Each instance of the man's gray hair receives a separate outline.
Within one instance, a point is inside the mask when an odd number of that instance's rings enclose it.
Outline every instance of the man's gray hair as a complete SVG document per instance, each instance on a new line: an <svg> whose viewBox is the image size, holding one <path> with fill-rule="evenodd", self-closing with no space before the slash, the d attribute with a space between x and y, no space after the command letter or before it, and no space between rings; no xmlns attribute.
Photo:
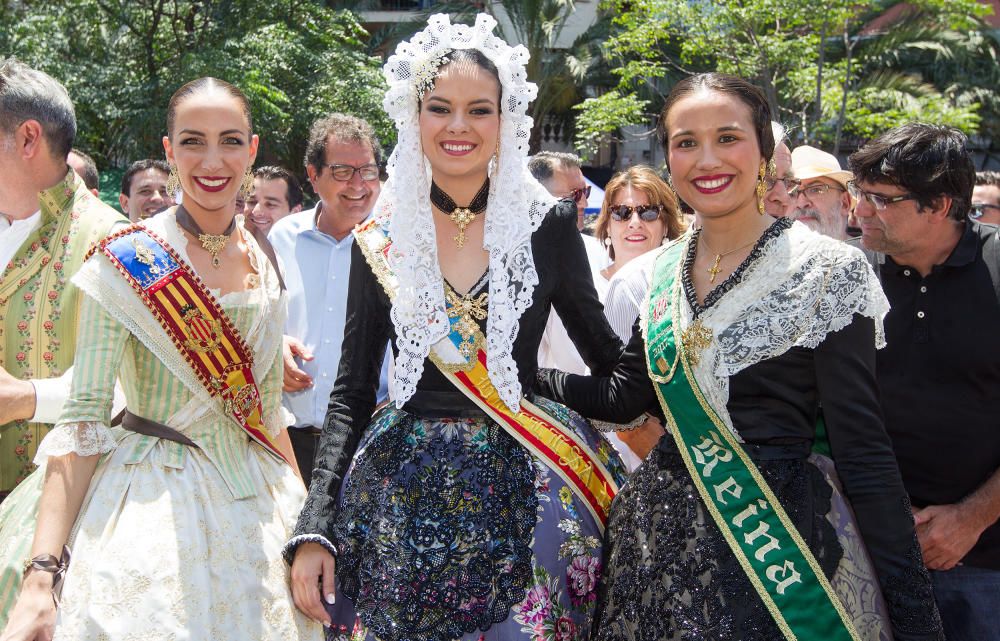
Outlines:
<svg viewBox="0 0 1000 641"><path fill-rule="evenodd" d="M13 58L0 59L0 132L10 134L27 120L37 120L41 126L53 157L65 159L71 150L76 134L76 121L73 103L63 85L46 73L33 69Z"/></svg>
<svg viewBox="0 0 1000 641"><path fill-rule="evenodd" d="M543 151L536 154L529 159L528 167L534 178L540 182L544 183L551 179L554 173L557 169L568 168L580 168L581 164L581 159L576 154L561 152Z"/></svg>

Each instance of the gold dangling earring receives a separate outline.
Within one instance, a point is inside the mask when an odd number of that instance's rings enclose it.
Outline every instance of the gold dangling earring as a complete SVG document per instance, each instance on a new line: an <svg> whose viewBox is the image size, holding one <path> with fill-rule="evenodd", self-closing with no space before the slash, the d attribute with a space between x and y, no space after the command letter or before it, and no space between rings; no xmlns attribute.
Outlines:
<svg viewBox="0 0 1000 641"><path fill-rule="evenodd" d="M246 200L252 192L254 176L251 167L248 167L244 175L241 183L240 192Z"/></svg>
<svg viewBox="0 0 1000 641"><path fill-rule="evenodd" d="M166 182L165 189L170 195L172 199L176 200L177 193L182 190L176 165L171 165L167 181Z"/></svg>
<svg viewBox="0 0 1000 641"><path fill-rule="evenodd" d="M765 175L767 164L763 159L760 164L758 179L756 187L756 193L758 214L762 216L765 214L765 202L764 197L766 192Z"/></svg>

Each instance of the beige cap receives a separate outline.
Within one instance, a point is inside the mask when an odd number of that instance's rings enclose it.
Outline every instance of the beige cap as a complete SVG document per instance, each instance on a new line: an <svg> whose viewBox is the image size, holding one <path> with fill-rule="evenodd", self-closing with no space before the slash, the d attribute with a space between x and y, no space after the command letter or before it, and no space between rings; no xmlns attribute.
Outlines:
<svg viewBox="0 0 1000 641"><path fill-rule="evenodd" d="M848 182L854 178L852 172L841 169L840 163L834 155L808 145L801 145L792 150L792 165L791 169L793 176L796 180L802 180L820 177L825 177L835 180L846 188Z"/></svg>

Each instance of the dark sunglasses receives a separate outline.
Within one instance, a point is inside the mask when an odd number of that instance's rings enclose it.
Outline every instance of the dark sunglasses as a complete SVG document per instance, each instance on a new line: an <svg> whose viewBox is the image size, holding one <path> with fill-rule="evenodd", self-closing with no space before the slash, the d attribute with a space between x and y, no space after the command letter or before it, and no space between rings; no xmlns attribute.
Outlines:
<svg viewBox="0 0 1000 641"><path fill-rule="evenodd" d="M588 199L591 193L591 186L585 186L587 187L572 190L565 198L570 199L577 203L584 202Z"/></svg>
<svg viewBox="0 0 1000 641"><path fill-rule="evenodd" d="M633 213L638 213L640 220L647 222L652 222L658 219L661 209L659 205L640 205L635 207L626 205L614 205L609 208L610 217L616 221L627 221L631 220Z"/></svg>
<svg viewBox="0 0 1000 641"><path fill-rule="evenodd" d="M973 203L970 208L969 217L973 219L980 219L987 209L994 209L1000 211L1000 206L986 203Z"/></svg>

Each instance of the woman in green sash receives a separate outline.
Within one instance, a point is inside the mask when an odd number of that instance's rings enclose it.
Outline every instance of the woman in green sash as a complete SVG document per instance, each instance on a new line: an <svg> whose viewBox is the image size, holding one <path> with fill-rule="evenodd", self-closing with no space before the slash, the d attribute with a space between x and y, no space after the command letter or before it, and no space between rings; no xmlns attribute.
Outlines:
<svg viewBox="0 0 1000 641"><path fill-rule="evenodd" d="M660 251L644 289L650 292L625 355L610 378L587 378L546 371L541 391L594 419L624 422L651 408L664 416L668 432L614 501L607 531L608 554L599 590L596 639L770 641L781 639L895 640L941 640L941 625L914 533L909 506L882 422L874 376L875 348L884 342L881 323L888 306L874 275L862 253L793 222L764 215L763 200L774 145L767 102L761 90L739 78L705 73L679 82L667 98L660 124L674 189L699 215L703 226ZM833 460L857 521L857 531L867 547L879 584L851 590L850 581L830 584L844 557L841 542L825 516L830 509L830 487L809 459L820 417L825 421ZM889 627L872 615L879 585L887 606Z"/></svg>
<svg viewBox="0 0 1000 641"><path fill-rule="evenodd" d="M0 623L3 641L130 639L211 639L215 641L322 639L323 629L293 608L281 552L306 495L284 430L289 421L280 404L285 297L278 273L264 248L234 220L234 197L249 177L257 146L245 95L228 83L206 77L179 88L168 105L165 145L172 181L183 191L183 204L102 240L72 281L84 292L71 395L59 422L38 448L39 470L22 483L0 507ZM122 383L128 406L120 427L112 426L111 401L116 378Z"/></svg>

